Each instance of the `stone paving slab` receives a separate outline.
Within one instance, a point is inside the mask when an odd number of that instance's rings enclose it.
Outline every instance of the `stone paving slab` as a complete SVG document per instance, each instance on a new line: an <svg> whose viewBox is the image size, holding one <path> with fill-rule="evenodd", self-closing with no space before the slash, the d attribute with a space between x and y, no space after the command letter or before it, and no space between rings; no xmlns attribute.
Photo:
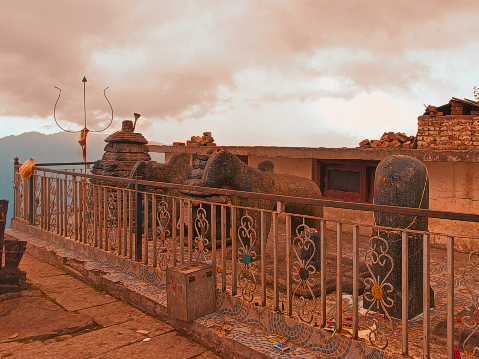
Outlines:
<svg viewBox="0 0 479 359"><path fill-rule="evenodd" d="M171 332L155 337L148 341L141 341L112 351L105 355L101 355L94 357L103 359L124 358L147 359L186 359L194 357L205 352L205 348L183 336L179 335L175 332Z"/></svg>
<svg viewBox="0 0 479 359"><path fill-rule="evenodd" d="M100 355L108 352L144 339L144 335L124 327L121 324L71 337L61 341L51 341L43 343L38 342L15 347L8 352L12 354L11 358L52 358L71 359L88 358ZM41 345L35 344L40 343Z"/></svg>
<svg viewBox="0 0 479 359"><path fill-rule="evenodd" d="M122 323L146 316L145 314L139 310L128 305L120 301L108 303L90 308L78 310L78 313L85 314L94 317L96 322L104 327Z"/></svg>
<svg viewBox="0 0 479 359"><path fill-rule="evenodd" d="M9 300L2 301L0 307L0 342L25 339L29 338L42 337L46 338L79 331L88 328L93 328L95 324L91 316L75 313L70 313L49 300L38 297L21 297ZM16 334L16 338L9 338Z"/></svg>
<svg viewBox="0 0 479 359"><path fill-rule="evenodd" d="M142 315L144 316L138 318L131 321L126 322L122 324L122 327L129 329L133 331L146 330L148 331L148 337L154 337L166 333L175 329L173 327L165 323L154 318L150 317L146 315Z"/></svg>
<svg viewBox="0 0 479 359"><path fill-rule="evenodd" d="M60 305L69 311L75 311L117 301L114 297L110 296L106 296L105 294L101 295L90 288L81 288L77 289L74 289L70 291L66 291L61 293L52 293L51 298L53 299Z"/></svg>
<svg viewBox="0 0 479 359"><path fill-rule="evenodd" d="M68 275L65 272L51 265L47 266L43 265L46 264L35 259L29 255L23 256L19 266L20 269L26 271L24 270L28 269L28 276L29 280L34 281L38 279L53 276L64 275Z"/></svg>

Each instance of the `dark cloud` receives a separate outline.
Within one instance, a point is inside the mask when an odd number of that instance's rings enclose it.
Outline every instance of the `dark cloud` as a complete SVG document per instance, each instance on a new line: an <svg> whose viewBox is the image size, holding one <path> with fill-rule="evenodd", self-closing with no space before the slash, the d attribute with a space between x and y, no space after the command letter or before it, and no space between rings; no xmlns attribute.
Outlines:
<svg viewBox="0 0 479 359"><path fill-rule="evenodd" d="M134 111L150 118L182 117L186 113L199 117L216 110L217 105L228 101L221 97L222 89L237 92L237 76L248 69L279 74L277 91L268 90L251 101L258 106L263 101L305 100L326 96L350 97L362 91L409 91L421 82L431 87L444 86L429 66L432 56L462 49L477 41L478 29L476 0L452 2L444 0L406 1L397 2L349 0L334 2L329 0L301 1L203 1L199 2L151 1L38 1L4 1L0 15L0 113L4 115L50 116L58 93L53 86L60 86L63 91L58 107L59 120L79 123L83 121L81 77L88 76L87 103L90 113L108 114L109 107L102 94L103 89L109 86L108 94L117 116L130 118ZM305 83L321 76L344 78L351 86L341 87L335 92L306 87Z"/></svg>

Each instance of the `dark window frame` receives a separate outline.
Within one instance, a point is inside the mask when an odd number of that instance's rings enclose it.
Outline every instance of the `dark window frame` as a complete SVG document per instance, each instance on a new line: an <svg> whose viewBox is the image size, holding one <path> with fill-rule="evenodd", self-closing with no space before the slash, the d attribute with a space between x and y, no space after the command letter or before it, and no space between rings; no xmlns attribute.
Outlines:
<svg viewBox="0 0 479 359"><path fill-rule="evenodd" d="M375 170L379 161L359 160L317 160L317 183L321 190L323 197L348 201L368 203L373 203L374 195L374 180ZM329 179L329 171L344 171L359 172L359 192L353 192L334 190L328 189Z"/></svg>

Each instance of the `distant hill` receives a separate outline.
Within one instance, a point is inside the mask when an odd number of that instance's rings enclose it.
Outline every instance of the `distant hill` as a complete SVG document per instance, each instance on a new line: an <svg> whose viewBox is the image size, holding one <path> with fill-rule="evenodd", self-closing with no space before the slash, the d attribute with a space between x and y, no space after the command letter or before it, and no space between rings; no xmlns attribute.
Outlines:
<svg viewBox="0 0 479 359"><path fill-rule="evenodd" d="M78 143L79 138L79 134L69 133L64 132L48 135L43 134L36 132L30 132L15 136L11 136L0 138L0 199L9 199L9 208L8 212L9 222L13 215L13 165L14 157L18 157L21 164L32 157L38 165L40 163L63 162L82 162L81 148ZM87 137L87 161L95 161L101 159L106 144L104 140L108 135L92 133ZM75 166L79 169L81 166Z"/></svg>

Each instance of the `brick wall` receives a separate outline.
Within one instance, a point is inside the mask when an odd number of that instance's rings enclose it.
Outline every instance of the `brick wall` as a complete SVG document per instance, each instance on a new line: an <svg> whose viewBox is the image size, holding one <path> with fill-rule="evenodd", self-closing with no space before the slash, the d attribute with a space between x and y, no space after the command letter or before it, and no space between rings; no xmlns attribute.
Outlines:
<svg viewBox="0 0 479 359"><path fill-rule="evenodd" d="M472 149L479 150L479 114L470 115L450 114L452 115L434 116L424 115L418 117L417 149L440 149L463 150ZM460 112L452 107L450 112Z"/></svg>

